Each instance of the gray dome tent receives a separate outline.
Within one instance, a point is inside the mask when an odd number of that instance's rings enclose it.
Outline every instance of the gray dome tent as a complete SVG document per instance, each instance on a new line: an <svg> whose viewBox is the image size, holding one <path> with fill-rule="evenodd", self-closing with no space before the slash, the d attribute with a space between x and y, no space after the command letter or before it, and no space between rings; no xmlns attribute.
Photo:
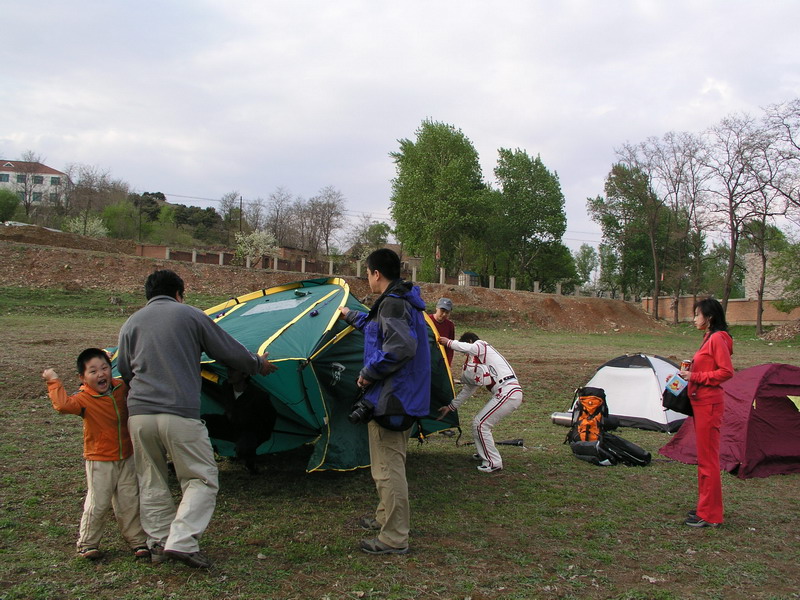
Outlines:
<svg viewBox="0 0 800 600"><path fill-rule="evenodd" d="M618 419L620 426L667 432L677 431L687 416L662 407L662 395L667 379L679 370L679 366L666 358L643 354L627 354L613 359L600 366L592 377L584 386L601 388L605 391L609 414ZM576 398L570 410L575 407Z"/></svg>

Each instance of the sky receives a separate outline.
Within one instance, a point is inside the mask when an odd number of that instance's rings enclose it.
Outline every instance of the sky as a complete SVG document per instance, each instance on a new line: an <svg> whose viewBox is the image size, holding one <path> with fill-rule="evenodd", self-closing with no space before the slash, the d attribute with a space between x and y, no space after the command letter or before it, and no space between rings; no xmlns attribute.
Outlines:
<svg viewBox="0 0 800 600"><path fill-rule="evenodd" d="M397 175L390 153L399 149L399 139L414 139L423 119L447 123L462 131L479 153L485 182L496 183L493 173L499 148L522 149L558 174L564 195L568 228L563 241L572 249L601 241L600 228L586 215L586 199L600 195L619 146L678 131L700 132L735 112L759 115L766 106L800 97L800 3L793 0L626 0L384 1L160 0L2 0L3 42L0 46L0 159L17 159L28 150L40 155L46 165L61 170L74 163L96 166L140 192L164 192L170 202L213 207L223 195L237 190L246 202L267 197L279 187L307 200L329 185L343 192L348 218L390 221L391 180Z"/></svg>

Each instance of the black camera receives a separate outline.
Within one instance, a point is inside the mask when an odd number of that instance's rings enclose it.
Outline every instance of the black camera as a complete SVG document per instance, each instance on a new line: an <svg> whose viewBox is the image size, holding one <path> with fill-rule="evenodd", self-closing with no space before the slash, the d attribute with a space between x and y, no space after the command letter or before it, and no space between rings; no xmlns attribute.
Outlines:
<svg viewBox="0 0 800 600"><path fill-rule="evenodd" d="M371 403L364 399L363 390L351 408L351 412L348 416L348 420L353 424L362 423L366 424L372 419L373 415L374 407Z"/></svg>

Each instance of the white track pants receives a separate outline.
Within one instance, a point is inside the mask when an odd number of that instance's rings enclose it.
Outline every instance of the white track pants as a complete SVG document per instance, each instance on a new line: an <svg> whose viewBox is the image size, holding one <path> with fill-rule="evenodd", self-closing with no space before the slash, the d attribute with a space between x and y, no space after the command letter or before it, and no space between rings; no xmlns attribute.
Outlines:
<svg viewBox="0 0 800 600"><path fill-rule="evenodd" d="M494 396L473 419L473 435L477 452L482 460L482 464L494 468L503 468L502 458L496 447L492 432L495 425L519 407L523 400L522 388L515 386L503 390Z"/></svg>

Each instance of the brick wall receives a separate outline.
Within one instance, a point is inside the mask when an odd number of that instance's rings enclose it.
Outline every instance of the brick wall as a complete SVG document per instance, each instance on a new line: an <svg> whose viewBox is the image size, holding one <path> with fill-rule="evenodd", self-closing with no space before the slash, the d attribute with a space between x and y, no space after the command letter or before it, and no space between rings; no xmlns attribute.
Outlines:
<svg viewBox="0 0 800 600"><path fill-rule="evenodd" d="M726 318L729 324L744 325L755 325L756 321L757 301L748 299L732 299L727 302ZM778 325L800 319L800 307L787 314L777 310L773 305L773 300L764 300L762 321L763 325ZM678 315L681 322L691 322L693 318L693 307L695 298L691 296L684 296L680 298ZM671 321L673 313L673 297L661 297L659 303L659 315L667 321ZM653 302L651 297L642 298L641 306L644 311L653 314Z"/></svg>

